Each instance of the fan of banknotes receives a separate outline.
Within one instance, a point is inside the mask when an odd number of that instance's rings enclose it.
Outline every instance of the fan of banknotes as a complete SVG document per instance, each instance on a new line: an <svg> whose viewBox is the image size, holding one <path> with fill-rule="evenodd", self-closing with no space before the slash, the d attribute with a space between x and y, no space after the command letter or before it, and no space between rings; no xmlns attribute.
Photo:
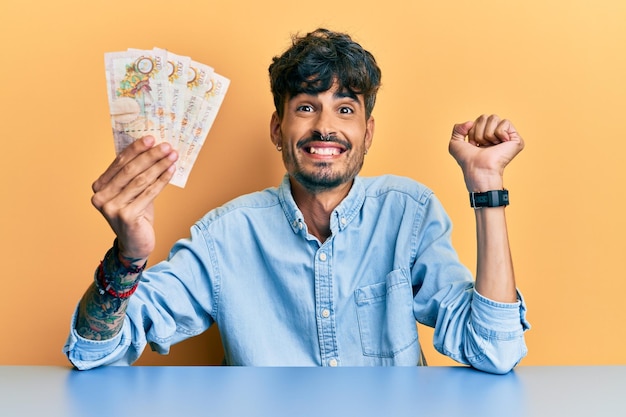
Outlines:
<svg viewBox="0 0 626 417"><path fill-rule="evenodd" d="M213 67L194 61L189 57L177 55L163 49L155 48L151 50L142 50L130 49L126 51L105 53L105 62L108 97L116 154L120 152L133 141L147 135L155 136L157 143L168 142L178 151L179 157L176 168L176 172L170 183L182 188L184 187L200 150L220 108L229 85L228 79L214 72Z"/></svg>

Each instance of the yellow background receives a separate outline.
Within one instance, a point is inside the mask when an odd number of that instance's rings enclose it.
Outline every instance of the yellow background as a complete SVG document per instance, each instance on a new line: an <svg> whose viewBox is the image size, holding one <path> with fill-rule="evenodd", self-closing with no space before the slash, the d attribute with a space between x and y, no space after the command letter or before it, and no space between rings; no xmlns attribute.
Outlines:
<svg viewBox="0 0 626 417"><path fill-rule="evenodd" d="M475 261L474 221L459 168L446 151L452 125L491 112L512 119L528 145L506 172L505 186L510 189L512 203L507 211L518 284L527 299L532 329L526 334L530 353L521 365L624 364L626 340L624 212L626 64L626 2L619 0L522 1L480 0L469 1L373 0L299 2L279 0L255 1L47 1L3 0L0 4L0 120L2 125L0 176L0 364L67 364L61 352L74 306L91 280L95 267L113 241L112 231L90 202L91 184L114 157L105 85L104 52L158 46L210 65L231 80L230 90L184 190L170 185L157 201L157 247L151 261L162 259L175 239L186 236L190 225L207 211L240 194L278 184L283 172L281 160L269 141L268 124L273 107L266 74L271 57L287 48L292 33L307 32L319 26L349 32L376 56L383 71L383 84L374 113L377 124L374 144L366 159L363 175L391 173L409 176L427 184L439 195L455 224L454 242L463 261L473 270ZM141 364L209 364L221 361L219 338L215 329L174 347L169 357L145 353ZM452 363L432 350L430 330L419 329L431 365Z"/></svg>

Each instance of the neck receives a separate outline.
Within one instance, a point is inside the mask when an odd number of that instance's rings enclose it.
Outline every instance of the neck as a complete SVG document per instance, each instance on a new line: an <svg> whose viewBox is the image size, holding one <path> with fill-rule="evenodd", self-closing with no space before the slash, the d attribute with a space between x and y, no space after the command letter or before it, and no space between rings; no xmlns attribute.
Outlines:
<svg viewBox="0 0 626 417"><path fill-rule="evenodd" d="M292 178L291 181L291 190L295 201L303 215L309 231L313 235L323 242L330 237L331 233L330 228L330 219L332 212L348 194L352 185L352 180L348 183L338 186L332 189L314 192L309 191Z"/></svg>

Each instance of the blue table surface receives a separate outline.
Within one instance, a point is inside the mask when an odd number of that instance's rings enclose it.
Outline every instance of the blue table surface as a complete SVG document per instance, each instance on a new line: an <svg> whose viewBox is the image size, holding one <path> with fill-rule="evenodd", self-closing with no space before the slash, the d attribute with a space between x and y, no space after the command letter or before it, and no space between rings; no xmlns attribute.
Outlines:
<svg viewBox="0 0 626 417"><path fill-rule="evenodd" d="M414 416L538 416L626 416L626 366L520 367L505 375L493 375L463 367L332 368L240 367L105 367L89 371L78 371L63 367L43 366L0 366L0 416L65 416L187 416L323 416L387 416L391 417Z"/></svg>

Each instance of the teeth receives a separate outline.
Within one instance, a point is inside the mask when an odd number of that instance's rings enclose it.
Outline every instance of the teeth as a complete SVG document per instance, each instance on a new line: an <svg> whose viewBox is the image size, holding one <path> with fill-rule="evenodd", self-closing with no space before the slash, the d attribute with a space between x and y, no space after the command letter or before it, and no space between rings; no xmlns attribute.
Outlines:
<svg viewBox="0 0 626 417"><path fill-rule="evenodd" d="M337 148L329 147L317 148L311 147L309 152L312 154L327 155L339 155L341 151Z"/></svg>

